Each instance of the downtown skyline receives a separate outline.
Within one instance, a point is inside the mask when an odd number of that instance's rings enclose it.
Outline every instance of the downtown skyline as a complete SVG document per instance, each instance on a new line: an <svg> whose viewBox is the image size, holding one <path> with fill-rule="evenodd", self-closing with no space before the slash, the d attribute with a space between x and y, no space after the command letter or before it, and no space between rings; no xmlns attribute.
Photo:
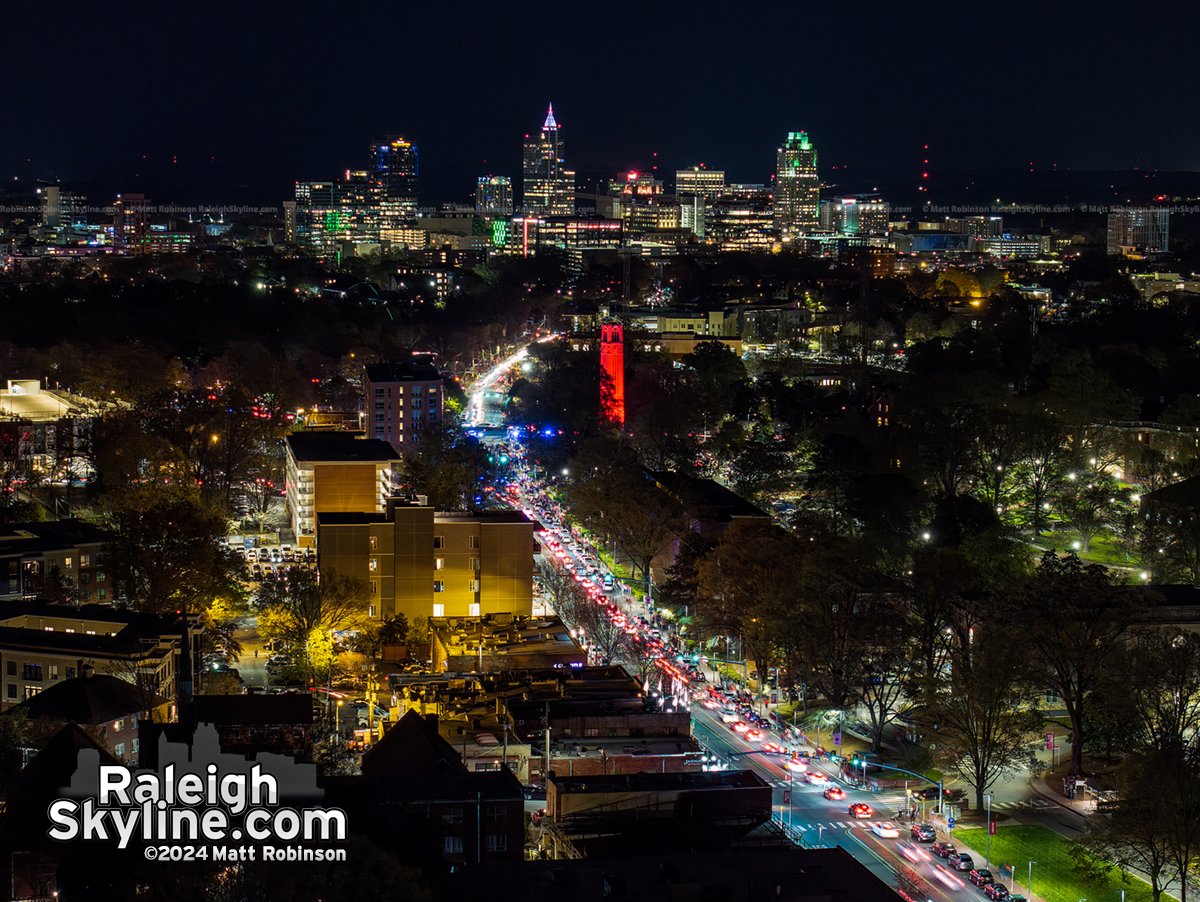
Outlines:
<svg viewBox="0 0 1200 902"><path fill-rule="evenodd" d="M13 106L0 139L0 172L7 178L145 181L150 192L168 184L243 185L276 197L296 180L326 178L348 167L362 167L363 135L403 134L422 148L422 180L434 202L468 203L479 175L520 175L522 141L553 103L580 177L655 167L660 176L698 164L727 171L730 182L766 182L783 136L804 129L821 149L823 181L861 170L917 172L928 143L932 171L1060 169L1200 169L1200 127L1179 116L1177 103L1198 75L1195 60L1162 52L1148 34L1164 21L1150 12L1117 20L1079 3L1043 10L1035 23L998 20L982 11L897 8L872 2L845 9L798 8L781 12L703 4L683 10L661 3L612 7L598 22L570 9L557 18L472 5L393 12L349 4L333 20L321 5L300 3L278 18L218 2L194 22L134 2L121 20L81 5L72 16L40 6L12 10L12 33L31 37L55 28L62 66L46 66L37 41L20 41L9 52L14 71L39 71L37 94ZM138 63L128 101L78 75L107 72L113 46ZM1195 12L1171 14L1172 24L1185 29ZM1150 131L1149 122L1174 122L1169 133ZM394 49L373 37L395 33Z"/></svg>

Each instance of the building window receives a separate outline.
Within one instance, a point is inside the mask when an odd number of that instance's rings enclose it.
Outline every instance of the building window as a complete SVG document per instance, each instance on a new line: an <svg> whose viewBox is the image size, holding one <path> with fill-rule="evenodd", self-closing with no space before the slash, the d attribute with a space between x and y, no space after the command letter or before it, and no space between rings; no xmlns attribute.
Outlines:
<svg viewBox="0 0 1200 902"><path fill-rule="evenodd" d="M471 557L469 567L473 571L478 572L480 569L480 557Z"/></svg>
<svg viewBox="0 0 1200 902"><path fill-rule="evenodd" d="M584 734L585 738L598 738L600 734L600 731L598 727L589 727L584 729Z"/></svg>
<svg viewBox="0 0 1200 902"><path fill-rule="evenodd" d="M478 549L480 546L480 537L477 535L473 535L469 537L469 547L472 549Z"/></svg>
<svg viewBox="0 0 1200 902"><path fill-rule="evenodd" d="M370 550L376 550L377 546L377 536L369 536L369 546Z"/></svg>
<svg viewBox="0 0 1200 902"><path fill-rule="evenodd" d="M437 617L444 617L445 615L444 611L445 605L436 603L432 605L433 611L432 616Z"/></svg>
<svg viewBox="0 0 1200 902"><path fill-rule="evenodd" d="M434 580L434 587L433 591L436 593L440 593L445 591L444 586L444 581L440 580Z"/></svg>
<svg viewBox="0 0 1200 902"><path fill-rule="evenodd" d="M469 616L476 617L480 616L480 603L471 603L469 606Z"/></svg>
<svg viewBox="0 0 1200 902"><path fill-rule="evenodd" d="M26 681L31 681L42 682L42 665L33 663L23 663L23 679Z"/></svg>
<svg viewBox="0 0 1200 902"><path fill-rule="evenodd" d="M64 566L66 570L72 568L72 563L73 559L70 557L66 557L64 560Z"/></svg>
<svg viewBox="0 0 1200 902"><path fill-rule="evenodd" d="M502 852L507 850L507 836L500 834L487 836L486 849L490 852Z"/></svg>
<svg viewBox="0 0 1200 902"><path fill-rule="evenodd" d="M114 751L115 755L119 757L124 756L125 752L125 743L119 743L114 746Z"/></svg>
<svg viewBox="0 0 1200 902"><path fill-rule="evenodd" d="M79 580L81 585L88 585L90 582L90 573L85 572L80 574Z"/></svg>
<svg viewBox="0 0 1200 902"><path fill-rule="evenodd" d="M384 410L384 402L380 400L375 402L375 410Z"/></svg>
<svg viewBox="0 0 1200 902"><path fill-rule="evenodd" d="M378 559L372 557L369 561L369 572L376 572L378 568Z"/></svg>
<svg viewBox="0 0 1200 902"><path fill-rule="evenodd" d="M455 853L462 853L463 849L462 837L450 836L444 838L444 853L450 854Z"/></svg>
<svg viewBox="0 0 1200 902"><path fill-rule="evenodd" d="M6 664L6 669L7 675L12 676L17 676L17 668L16 661L12 660L8 660Z"/></svg>
<svg viewBox="0 0 1200 902"><path fill-rule="evenodd" d="M76 667L72 666L65 666L65 679L74 679L76 676Z"/></svg>
<svg viewBox="0 0 1200 902"><path fill-rule="evenodd" d="M41 686L27 686L24 687L24 698L27 700L37 695L41 690Z"/></svg>
<svg viewBox="0 0 1200 902"><path fill-rule="evenodd" d="M434 563L434 569L439 571L444 569L444 558L435 558Z"/></svg>
<svg viewBox="0 0 1200 902"><path fill-rule="evenodd" d="M48 667L50 681L57 681L59 678L59 665L55 664L50 664Z"/></svg>
<svg viewBox="0 0 1200 902"><path fill-rule="evenodd" d="M439 550L444 548L444 536L434 536L434 549Z"/></svg>
<svg viewBox="0 0 1200 902"><path fill-rule="evenodd" d="M106 582L106 572L100 571L96 573L97 582Z"/></svg>
<svg viewBox="0 0 1200 902"><path fill-rule="evenodd" d="M7 698L15 700L18 696L17 695L17 686L14 684L7 684Z"/></svg>
<svg viewBox="0 0 1200 902"><path fill-rule="evenodd" d="M132 752L136 755L139 751L139 740L136 738L132 740Z"/></svg>
<svg viewBox="0 0 1200 902"><path fill-rule="evenodd" d="M90 555L86 554L80 554L80 567L86 567L90 566Z"/></svg>
<svg viewBox="0 0 1200 902"><path fill-rule="evenodd" d="M106 599L106 589L101 587L98 591L98 599L102 600Z"/></svg>
<svg viewBox="0 0 1200 902"><path fill-rule="evenodd" d="M376 605L372 604L369 607L369 612L368 614L369 618L376 618Z"/></svg>
<svg viewBox="0 0 1200 902"><path fill-rule="evenodd" d="M494 805L492 806L487 806L486 813L487 822L492 823L502 823L507 821L507 807L502 805Z"/></svg>
<svg viewBox="0 0 1200 902"><path fill-rule="evenodd" d="M463 810L461 807L444 809L442 813L442 822L446 824L461 825L463 822Z"/></svg>
<svg viewBox="0 0 1200 902"><path fill-rule="evenodd" d="M124 727L124 723L123 719L119 719L113 722L113 731L121 731Z"/></svg>

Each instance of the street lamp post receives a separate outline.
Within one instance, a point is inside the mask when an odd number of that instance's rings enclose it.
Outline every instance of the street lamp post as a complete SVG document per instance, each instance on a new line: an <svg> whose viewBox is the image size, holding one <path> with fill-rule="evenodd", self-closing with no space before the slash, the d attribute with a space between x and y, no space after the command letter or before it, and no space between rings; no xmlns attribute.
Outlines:
<svg viewBox="0 0 1200 902"><path fill-rule="evenodd" d="M1038 862L1031 860L1028 865L1027 892L1028 896L1032 898L1031 884L1032 876L1032 866Z"/></svg>
<svg viewBox="0 0 1200 902"><path fill-rule="evenodd" d="M818 825L819 835L819 847L824 849L823 840L823 825Z"/></svg>
<svg viewBox="0 0 1200 902"><path fill-rule="evenodd" d="M990 840L992 828L991 821L990 810L994 792L987 793L987 827L988 833L987 837L985 858L986 856L985 868L990 868Z"/></svg>

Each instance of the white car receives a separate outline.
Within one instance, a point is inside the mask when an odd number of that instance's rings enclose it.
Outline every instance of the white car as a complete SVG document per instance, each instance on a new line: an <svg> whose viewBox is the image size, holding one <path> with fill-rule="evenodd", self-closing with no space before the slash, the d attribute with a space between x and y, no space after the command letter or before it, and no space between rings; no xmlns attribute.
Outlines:
<svg viewBox="0 0 1200 902"><path fill-rule="evenodd" d="M803 773L807 771L807 765L803 761L796 759L792 759L787 761L786 765L787 769L796 773Z"/></svg>
<svg viewBox="0 0 1200 902"><path fill-rule="evenodd" d="M899 831L895 826L890 823L884 822L877 822L872 827L872 832L876 835L883 838L899 838Z"/></svg>

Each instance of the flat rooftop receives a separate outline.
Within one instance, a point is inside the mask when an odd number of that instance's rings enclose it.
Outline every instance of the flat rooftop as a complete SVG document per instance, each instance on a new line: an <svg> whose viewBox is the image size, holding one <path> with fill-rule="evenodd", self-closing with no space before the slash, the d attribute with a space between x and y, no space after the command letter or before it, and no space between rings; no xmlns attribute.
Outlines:
<svg viewBox="0 0 1200 902"><path fill-rule="evenodd" d="M400 456L388 442L372 438L363 438L361 433L333 431L292 432L285 439L296 462L388 462L401 460Z"/></svg>

